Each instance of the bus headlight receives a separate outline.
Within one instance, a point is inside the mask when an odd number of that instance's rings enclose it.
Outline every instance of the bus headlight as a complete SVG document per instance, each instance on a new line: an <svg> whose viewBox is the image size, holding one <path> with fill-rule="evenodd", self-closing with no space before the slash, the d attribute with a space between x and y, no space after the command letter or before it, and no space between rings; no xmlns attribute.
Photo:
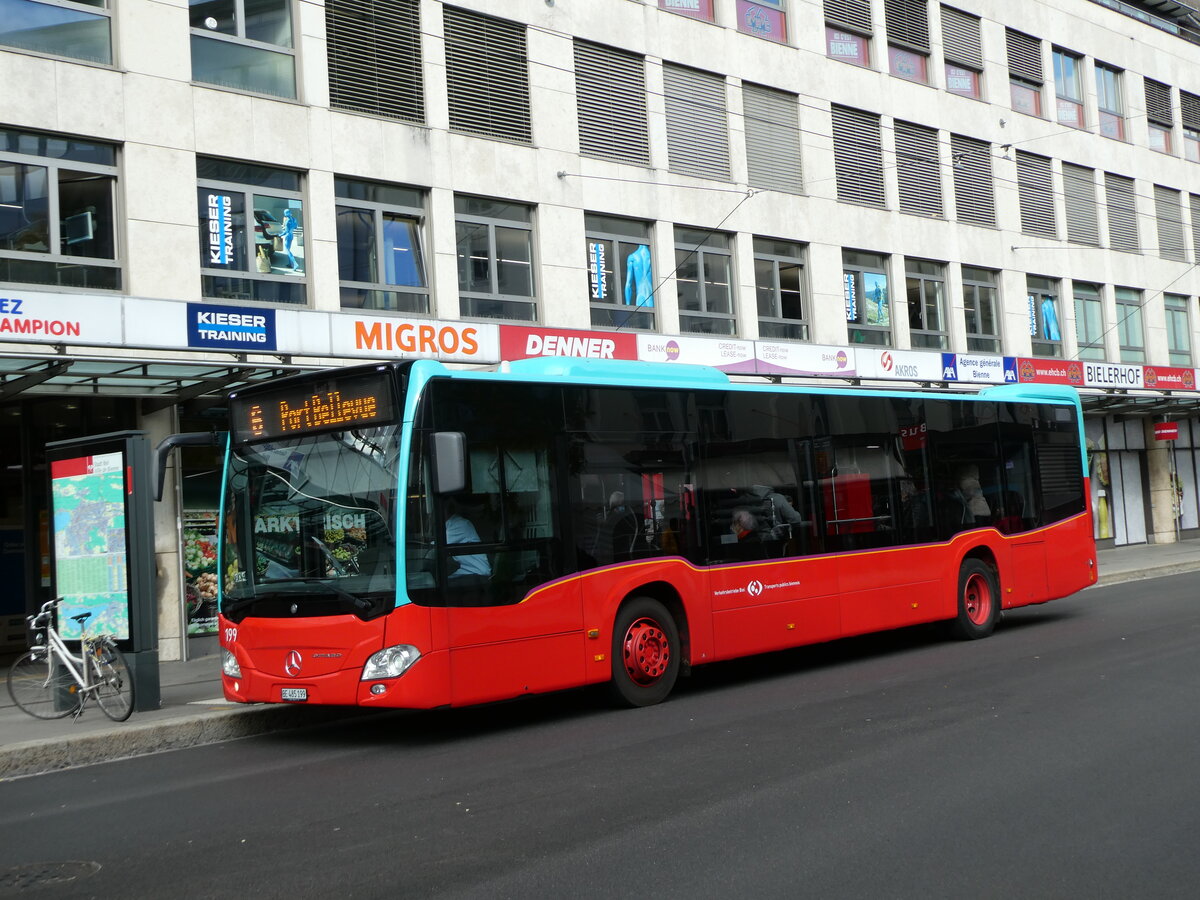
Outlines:
<svg viewBox="0 0 1200 900"><path fill-rule="evenodd" d="M241 678L242 674L236 658L232 651L227 648L221 647L222 666L222 670L225 675L234 678Z"/></svg>
<svg viewBox="0 0 1200 900"><path fill-rule="evenodd" d="M382 650L372 655L366 662L361 679L364 681L399 677L419 659L421 653L416 647L409 645L396 645Z"/></svg>

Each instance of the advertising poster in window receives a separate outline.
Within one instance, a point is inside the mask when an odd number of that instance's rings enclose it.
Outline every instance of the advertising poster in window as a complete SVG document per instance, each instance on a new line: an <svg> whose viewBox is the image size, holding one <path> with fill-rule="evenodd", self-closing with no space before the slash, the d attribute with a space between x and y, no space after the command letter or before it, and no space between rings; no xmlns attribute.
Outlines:
<svg viewBox="0 0 1200 900"><path fill-rule="evenodd" d="M243 195L236 193L226 193L200 187L199 191L200 233L200 251L202 268L245 270L244 248L245 212Z"/></svg>
<svg viewBox="0 0 1200 900"><path fill-rule="evenodd" d="M680 14L713 22L713 0L658 0L659 8Z"/></svg>
<svg viewBox="0 0 1200 900"><path fill-rule="evenodd" d="M292 275L302 276L305 271L305 248L302 203L300 199L254 195L253 219L254 225L255 268L261 274Z"/></svg>
<svg viewBox="0 0 1200 900"><path fill-rule="evenodd" d="M66 639L79 639L82 627L70 617L86 612L91 614L86 624L88 635L108 634L122 640L130 638L130 622L127 556L126 471L123 452L117 452L51 461L51 508L54 538L54 588L62 600L58 615L58 629Z"/></svg>
<svg viewBox="0 0 1200 900"><path fill-rule="evenodd" d="M757 37L781 43L786 42L785 16L783 9L783 0L758 0L754 3L749 0L738 0L737 6L738 30Z"/></svg>
<svg viewBox="0 0 1200 900"><path fill-rule="evenodd" d="M864 290L863 307L863 324L882 327L890 327L890 306L889 302L887 276L879 273L864 272L862 277Z"/></svg>
<svg viewBox="0 0 1200 900"><path fill-rule="evenodd" d="M214 634L217 630L217 510L189 510L184 513L183 521L184 577L184 593L187 616L187 634L192 635Z"/></svg>

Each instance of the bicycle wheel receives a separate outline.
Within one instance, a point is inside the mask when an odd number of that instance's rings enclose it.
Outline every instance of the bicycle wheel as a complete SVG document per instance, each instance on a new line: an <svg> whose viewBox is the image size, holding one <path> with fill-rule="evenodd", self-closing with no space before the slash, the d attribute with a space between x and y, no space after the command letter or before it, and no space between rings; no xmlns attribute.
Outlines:
<svg viewBox="0 0 1200 900"><path fill-rule="evenodd" d="M110 645L102 647L99 654L93 653L86 654L92 669L92 680L96 687L95 697L102 711L111 719L118 722L127 720L134 709L134 683L131 671L124 657L117 648Z"/></svg>
<svg viewBox="0 0 1200 900"><path fill-rule="evenodd" d="M82 694L74 680L64 668L51 658L47 649L36 649L28 652L17 660L9 670L7 678L8 690L15 704L29 715L43 719L52 719L64 717L78 710L82 699Z"/></svg>

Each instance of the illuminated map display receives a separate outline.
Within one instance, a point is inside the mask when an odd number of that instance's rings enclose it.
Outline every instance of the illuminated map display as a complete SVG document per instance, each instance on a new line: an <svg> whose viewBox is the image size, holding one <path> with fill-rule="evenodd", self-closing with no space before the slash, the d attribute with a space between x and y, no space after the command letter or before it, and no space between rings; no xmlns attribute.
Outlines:
<svg viewBox="0 0 1200 900"><path fill-rule="evenodd" d="M123 453L118 452L51 461L51 493L54 540L54 568L56 593L64 599L59 608L58 627L64 637L78 640L82 629L70 617L86 611L92 614L85 624L90 635L108 633L121 640L130 638L126 529L126 470Z"/></svg>
<svg viewBox="0 0 1200 900"><path fill-rule="evenodd" d="M262 440L301 436L313 432L383 424L395 420L390 380L386 372L370 372L341 377L322 376L307 384L286 387L267 393L231 398L231 423L235 441Z"/></svg>

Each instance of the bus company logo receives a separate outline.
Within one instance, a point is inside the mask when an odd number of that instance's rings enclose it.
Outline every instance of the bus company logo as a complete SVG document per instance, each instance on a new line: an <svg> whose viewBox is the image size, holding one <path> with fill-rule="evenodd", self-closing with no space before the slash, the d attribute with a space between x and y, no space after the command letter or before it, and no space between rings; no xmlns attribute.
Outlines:
<svg viewBox="0 0 1200 900"><path fill-rule="evenodd" d="M285 673L291 677L296 677L300 674L302 667L302 657L299 651L291 650L285 658L284 667Z"/></svg>
<svg viewBox="0 0 1200 900"><path fill-rule="evenodd" d="M673 362L678 361L681 355L681 347L676 341L670 340L665 345L663 349L667 360Z"/></svg>
<svg viewBox="0 0 1200 900"><path fill-rule="evenodd" d="M761 581L753 580L747 584L746 589L747 594L752 597L758 597L763 593L764 587Z"/></svg>

